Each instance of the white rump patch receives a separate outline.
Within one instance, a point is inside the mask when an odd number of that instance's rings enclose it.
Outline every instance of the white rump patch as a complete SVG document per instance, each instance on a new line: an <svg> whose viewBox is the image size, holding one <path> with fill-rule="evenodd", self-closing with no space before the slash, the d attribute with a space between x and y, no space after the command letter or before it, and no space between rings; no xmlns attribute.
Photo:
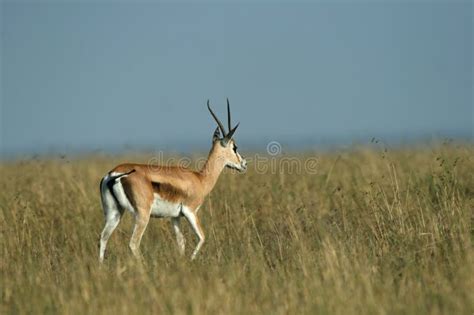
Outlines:
<svg viewBox="0 0 474 315"><path fill-rule="evenodd" d="M108 213L110 208L115 207L115 200L112 195L107 186L108 182L110 179L110 175L108 174L103 177L101 184L100 191L101 189L101 197L102 205L104 212L104 213L107 217L107 213Z"/></svg>
<svg viewBox="0 0 474 315"><path fill-rule="evenodd" d="M122 208L126 209L132 213L135 214L135 210L128 199L123 188L123 186L121 182L121 178L119 178L113 186L113 191L116 197ZM115 173L111 173L111 176L115 176L120 174L121 173L117 173L113 172ZM125 177L129 175L126 175L122 177Z"/></svg>
<svg viewBox="0 0 474 315"><path fill-rule="evenodd" d="M159 194L155 193L154 194L154 199L151 208L151 216L163 218L164 217L177 217L179 216L181 212L182 204L180 203L174 203L164 200Z"/></svg>

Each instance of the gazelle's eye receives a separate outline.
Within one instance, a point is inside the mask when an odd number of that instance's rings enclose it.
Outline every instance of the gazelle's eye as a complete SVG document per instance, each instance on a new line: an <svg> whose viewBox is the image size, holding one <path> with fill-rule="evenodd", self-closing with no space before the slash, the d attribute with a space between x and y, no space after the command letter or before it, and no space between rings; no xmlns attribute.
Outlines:
<svg viewBox="0 0 474 315"><path fill-rule="evenodd" d="M234 145L233 150L236 154L237 152L237 147L238 146Z"/></svg>

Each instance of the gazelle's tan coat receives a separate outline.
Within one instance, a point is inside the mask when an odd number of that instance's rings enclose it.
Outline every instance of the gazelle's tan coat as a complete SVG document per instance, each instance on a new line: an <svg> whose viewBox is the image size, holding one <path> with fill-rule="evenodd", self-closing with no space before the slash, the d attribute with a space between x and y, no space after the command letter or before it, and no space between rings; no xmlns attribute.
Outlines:
<svg viewBox="0 0 474 315"><path fill-rule="evenodd" d="M199 242L192 255L193 260L204 242L205 237L197 213L206 196L212 191L222 170L227 166L242 171L246 170L246 161L240 155L233 139L231 138L237 127L230 128L230 110L228 104L229 126L229 131L227 135L222 125L207 104L219 127L214 134L212 147L205 165L199 172L184 168L169 166L151 165L127 163L119 165L110 171L101 181L101 195L106 223L101 236L100 247L100 260L103 261L107 242L112 233L119 223L124 211L128 210L135 215L135 225L130 244L131 251L137 256L141 239L149 221L150 217L170 217L174 228L181 254L185 249L185 241L179 227L180 217L185 217L199 238ZM219 137L219 129L223 132L223 138Z"/></svg>

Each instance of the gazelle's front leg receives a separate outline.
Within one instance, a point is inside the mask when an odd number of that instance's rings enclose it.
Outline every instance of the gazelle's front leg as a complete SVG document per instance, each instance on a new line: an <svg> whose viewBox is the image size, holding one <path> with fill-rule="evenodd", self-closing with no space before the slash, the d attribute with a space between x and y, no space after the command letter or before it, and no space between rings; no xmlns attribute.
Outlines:
<svg viewBox="0 0 474 315"><path fill-rule="evenodd" d="M190 224L194 232L195 232L199 239L199 241L191 257L191 260L194 260L197 254L204 243L205 241L205 236L202 229L200 224L199 219L195 213L190 209L184 206L182 212Z"/></svg>
<svg viewBox="0 0 474 315"><path fill-rule="evenodd" d="M176 218L172 218L171 220L176 237L179 248L179 251L181 255L184 255L185 251L185 239L180 229L180 218L178 217Z"/></svg>

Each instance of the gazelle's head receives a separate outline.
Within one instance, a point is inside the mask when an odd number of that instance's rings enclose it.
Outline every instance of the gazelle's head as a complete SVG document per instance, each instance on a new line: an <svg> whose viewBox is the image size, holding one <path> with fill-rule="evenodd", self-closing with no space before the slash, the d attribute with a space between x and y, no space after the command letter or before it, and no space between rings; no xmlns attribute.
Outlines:
<svg viewBox="0 0 474 315"><path fill-rule="evenodd" d="M220 159L222 159L225 165L230 168L235 169L241 172L245 171L247 167L247 163L245 159L239 154L237 150L237 146L233 137L234 134L239 125L239 124L232 128L231 123L231 118L229 100L227 99L228 127L229 131L227 133L223 125L214 113L210 107L208 99L207 105L210 112L213 117L218 125L214 133L213 138L213 146L212 150L216 156Z"/></svg>

